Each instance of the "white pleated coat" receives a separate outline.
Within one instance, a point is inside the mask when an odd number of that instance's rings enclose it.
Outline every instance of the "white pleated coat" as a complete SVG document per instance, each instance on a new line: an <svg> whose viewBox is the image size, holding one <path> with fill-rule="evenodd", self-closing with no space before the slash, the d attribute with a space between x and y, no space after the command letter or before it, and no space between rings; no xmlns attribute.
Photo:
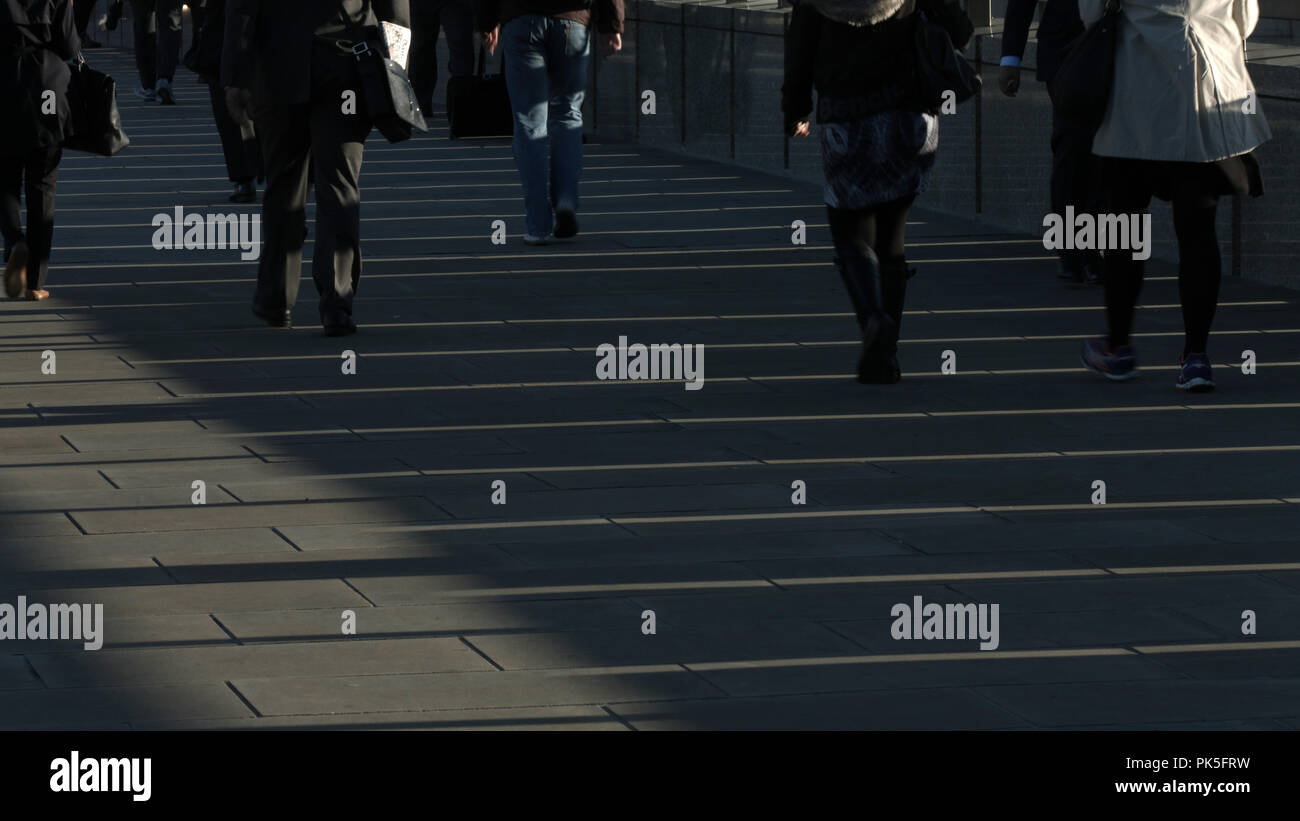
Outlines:
<svg viewBox="0 0 1300 821"><path fill-rule="evenodd" d="M1258 0L1122 0L1114 80L1108 111L1093 143L1093 153L1102 156L1174 161L1207 162L1244 154L1271 138L1271 133L1254 95L1254 87L1246 68L1244 43L1259 19ZM1087 26L1102 18L1105 0L1080 0L1081 17Z"/></svg>

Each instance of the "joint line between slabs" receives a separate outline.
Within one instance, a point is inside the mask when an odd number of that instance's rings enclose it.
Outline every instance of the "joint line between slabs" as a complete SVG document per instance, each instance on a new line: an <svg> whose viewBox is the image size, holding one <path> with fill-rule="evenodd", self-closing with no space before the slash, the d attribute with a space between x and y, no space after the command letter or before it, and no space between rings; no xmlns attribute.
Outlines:
<svg viewBox="0 0 1300 821"><path fill-rule="evenodd" d="M248 709L253 713L255 717L260 718L265 717L257 709L250 700L245 697L234 684L234 683L226 679L225 684Z"/></svg>
<svg viewBox="0 0 1300 821"><path fill-rule="evenodd" d="M490 664L498 671L504 672L504 668L496 662L482 650L475 645L467 638L463 634L457 637L462 643Z"/></svg>

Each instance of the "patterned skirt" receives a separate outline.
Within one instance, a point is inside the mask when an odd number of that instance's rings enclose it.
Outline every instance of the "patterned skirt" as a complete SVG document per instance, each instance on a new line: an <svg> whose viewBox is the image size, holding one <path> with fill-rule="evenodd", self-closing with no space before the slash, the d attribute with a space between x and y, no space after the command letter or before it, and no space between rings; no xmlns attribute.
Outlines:
<svg viewBox="0 0 1300 821"><path fill-rule="evenodd" d="M893 109L846 121L820 122L819 126L825 176L824 197L827 205L840 209L863 210L896 200L917 195L927 189L938 146L938 116L929 113Z"/></svg>

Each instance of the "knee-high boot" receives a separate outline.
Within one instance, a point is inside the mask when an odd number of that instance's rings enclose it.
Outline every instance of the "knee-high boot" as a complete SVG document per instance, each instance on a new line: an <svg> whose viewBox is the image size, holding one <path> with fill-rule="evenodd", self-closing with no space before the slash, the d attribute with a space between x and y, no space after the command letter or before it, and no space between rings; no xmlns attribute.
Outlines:
<svg viewBox="0 0 1300 821"><path fill-rule="evenodd" d="M863 343L857 369L857 377L859 382L876 382L871 350L883 340L896 335L891 318L885 310L881 288L881 270L873 257L857 253L843 253L836 256L835 263L851 299L862 335Z"/></svg>
<svg viewBox="0 0 1300 821"><path fill-rule="evenodd" d="M880 282L882 306L890 321L885 332L880 335L866 356L868 382L891 384L901 380L901 371L897 356L897 345L900 334L908 279L915 273L915 269L908 270L905 259L884 260L880 264Z"/></svg>

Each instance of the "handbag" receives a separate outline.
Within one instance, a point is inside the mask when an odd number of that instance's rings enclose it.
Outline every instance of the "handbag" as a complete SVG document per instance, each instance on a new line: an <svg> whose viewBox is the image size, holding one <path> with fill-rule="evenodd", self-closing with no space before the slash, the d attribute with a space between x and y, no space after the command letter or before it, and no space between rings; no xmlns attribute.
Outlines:
<svg viewBox="0 0 1300 821"><path fill-rule="evenodd" d="M427 132L428 128L407 73L399 64L388 56L388 50L380 35L380 42L372 43L364 39L354 40L351 50L357 61L361 84L360 97L376 127L391 144L409 139L414 131ZM346 11L340 2L340 7L347 19Z"/></svg>
<svg viewBox="0 0 1300 821"><path fill-rule="evenodd" d="M68 132L63 144L64 148L109 157L114 155L131 143L123 131L119 112L116 102L116 85L113 77L90 68L83 58L79 57L70 63L71 74L67 96L69 108Z"/></svg>
<svg viewBox="0 0 1300 821"><path fill-rule="evenodd" d="M916 69L915 73L917 101L924 110L937 110L944 103L946 92L952 92L957 103L963 102L979 93L982 87L982 79L967 60L955 47L947 31L943 26L931 21L923 11L918 10L916 14L915 35Z"/></svg>
<svg viewBox="0 0 1300 821"><path fill-rule="evenodd" d="M449 139L466 137L493 137L512 136L514 119L505 79L503 50L501 71L493 75L485 75L485 49L479 44L476 72L473 76L452 77L447 82L447 109L450 126Z"/></svg>
<svg viewBox="0 0 1300 821"><path fill-rule="evenodd" d="M1049 95L1059 115L1074 128L1094 134L1099 129L1108 108L1113 81L1120 11L1120 0L1107 0L1103 17L1073 40L1048 86Z"/></svg>

